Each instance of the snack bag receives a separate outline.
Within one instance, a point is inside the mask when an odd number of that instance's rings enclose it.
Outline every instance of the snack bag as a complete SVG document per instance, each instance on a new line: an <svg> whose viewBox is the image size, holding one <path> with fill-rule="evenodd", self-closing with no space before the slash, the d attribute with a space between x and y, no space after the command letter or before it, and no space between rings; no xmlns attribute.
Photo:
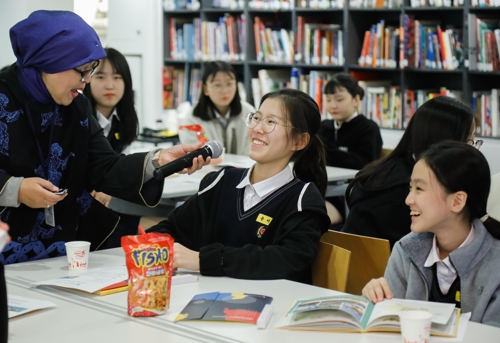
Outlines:
<svg viewBox="0 0 500 343"><path fill-rule="evenodd" d="M197 140L203 144L205 144L209 141L208 140L201 125L197 124L192 124L194 125L185 125L179 126L179 130L186 130L194 132L196 134Z"/></svg>
<svg viewBox="0 0 500 343"><path fill-rule="evenodd" d="M128 315L133 317L144 316L156 316L165 313L169 306L170 297L171 279L173 267L173 251L174 239L168 234L151 233L147 234L139 227L142 234L135 236L123 236L121 239L121 245L126 255L126 263L128 271Z"/></svg>

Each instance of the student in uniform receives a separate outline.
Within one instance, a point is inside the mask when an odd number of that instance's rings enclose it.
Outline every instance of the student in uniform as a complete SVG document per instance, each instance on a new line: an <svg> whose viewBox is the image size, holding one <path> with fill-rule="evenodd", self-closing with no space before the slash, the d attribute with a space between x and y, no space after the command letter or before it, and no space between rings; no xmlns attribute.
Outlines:
<svg viewBox="0 0 500 343"><path fill-rule="evenodd" d="M323 199L327 182L323 147L318 135L321 118L318 106L310 96L298 90L286 89L264 95L258 111L248 114L245 121L247 127L247 138L250 143L249 156L256 162L251 169L227 168L207 175L200 184L199 192L169 214L168 218L150 230L171 234L175 238L174 267L200 271L201 275L216 276L226 276L245 279L287 279L311 284L311 272L310 267L316 256L320 237L330 226ZM293 170L289 167L289 161L294 161Z"/></svg>
<svg viewBox="0 0 500 343"><path fill-rule="evenodd" d="M358 81L353 77L345 73L337 73L328 82L325 87L324 92L326 100L325 105L326 110L330 113L333 119L323 121L321 127L319 135L324 144L327 163L328 166L355 169L361 169L367 164L379 158L382 147L382 140L379 127L376 123L357 112L358 106L364 95L364 90L358 85Z"/></svg>
<svg viewBox="0 0 500 343"><path fill-rule="evenodd" d="M221 142L225 148L225 152L235 154L244 155L248 154L249 143L246 134L247 128L244 123L245 117L248 113L256 111L254 107L240 98L237 86L236 72L230 64L220 61L206 63L202 81L202 91L198 102L195 106L180 122L181 126L198 124L202 126L205 135L208 140L215 140ZM197 142L197 137L192 131L180 129L179 134L180 141L185 144L191 144Z"/></svg>
<svg viewBox="0 0 500 343"><path fill-rule="evenodd" d="M379 127L376 123L357 112L358 106L364 95L364 90L358 85L358 81L347 73L337 73L326 84L324 91L326 100L325 105L326 109L333 119L322 121L319 135L324 144L327 164L329 166L356 169L362 169L366 164L379 158L382 147L382 140ZM345 216L345 202L343 197L327 198L326 205L332 225L341 224Z"/></svg>
<svg viewBox="0 0 500 343"><path fill-rule="evenodd" d="M97 120L114 151L125 155L130 153L130 145L137 137L139 129L138 117L135 108L131 73L125 57L118 51L112 48L105 48L106 58L102 59L98 68L83 93L89 99L93 109L92 114ZM103 248L112 248L120 246L121 237L127 235L136 235L140 217L128 214L115 212L120 218L118 225L104 244ZM108 208L111 198L107 193L93 191L92 196Z"/></svg>
<svg viewBox="0 0 500 343"><path fill-rule="evenodd" d="M434 145L421 155L412 172L409 193L406 199L407 209L406 214L411 216L411 233L402 238L394 247L383 278L371 280L363 289L362 294L375 303L385 299L400 298L450 303L456 304L464 312L472 312L471 321L500 327L500 276L497 269L500 264L500 236L498 230L500 223L486 215L488 194L490 190L490 169L484 156L474 147L465 143L448 141Z"/></svg>
<svg viewBox="0 0 500 343"><path fill-rule="evenodd" d="M427 101L417 109L397 146L387 157L366 166L349 185L346 191L346 200L350 210L342 230L343 232L379 238L388 239L392 247L397 241L410 232L410 220L404 200L407 194L408 183L416 158L432 145L445 140L452 140L464 142L474 142L474 132L475 128L474 113L470 107L455 99L442 96ZM476 141L479 145L483 141Z"/></svg>

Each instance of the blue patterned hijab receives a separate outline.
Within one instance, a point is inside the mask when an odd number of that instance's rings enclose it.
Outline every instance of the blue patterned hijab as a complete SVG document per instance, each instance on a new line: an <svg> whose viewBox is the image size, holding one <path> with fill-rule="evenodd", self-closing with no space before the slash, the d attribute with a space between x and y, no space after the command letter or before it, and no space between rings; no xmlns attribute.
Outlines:
<svg viewBox="0 0 500 343"><path fill-rule="evenodd" d="M104 58L106 54L94 29L89 26L81 17L71 11L53 11L42 10L34 12L26 19L19 22L10 29L10 38L13 50L17 60L19 80L25 92L35 101L41 104L51 104L53 100L41 77L40 72L51 74L68 70Z"/></svg>

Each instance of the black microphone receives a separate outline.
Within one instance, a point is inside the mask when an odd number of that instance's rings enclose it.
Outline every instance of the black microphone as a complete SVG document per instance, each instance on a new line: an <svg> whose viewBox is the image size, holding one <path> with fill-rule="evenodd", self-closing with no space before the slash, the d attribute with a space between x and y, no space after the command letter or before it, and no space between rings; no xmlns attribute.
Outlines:
<svg viewBox="0 0 500 343"><path fill-rule="evenodd" d="M154 170L153 176L157 179L161 180L161 179L183 170L184 168L188 168L192 166L193 159L201 155L204 160L208 157L216 158L220 157L223 151L222 144L217 141L213 140L210 141L200 148L185 155L177 159L159 167Z"/></svg>

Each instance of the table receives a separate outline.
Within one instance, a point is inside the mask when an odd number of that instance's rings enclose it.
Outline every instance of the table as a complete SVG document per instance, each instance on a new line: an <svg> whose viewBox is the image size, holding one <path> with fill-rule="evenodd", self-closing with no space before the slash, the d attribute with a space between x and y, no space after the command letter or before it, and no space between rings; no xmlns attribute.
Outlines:
<svg viewBox="0 0 500 343"><path fill-rule="evenodd" d="M203 177L210 172L218 170L223 166L229 165L247 168L252 166L255 162L247 156L228 154L224 154L223 163L216 165L209 165L202 168L191 175L183 175L175 174L165 179L162 198L158 209L148 208L146 206L133 204L120 199L112 198L112 202L109 207L120 213L127 213L137 215L166 217L169 211L180 201L184 201L198 191L199 184ZM347 187L349 181L354 178L358 170L333 167L326 167L327 171L328 185L326 193L326 197L339 196L343 196Z"/></svg>
<svg viewBox="0 0 500 343"><path fill-rule="evenodd" d="M73 343L118 342L122 343L155 342L184 343L191 342L221 343L238 342L300 343L309 342L320 343L324 342L355 343L382 343L401 342L401 336L397 334L379 333L363 334L278 330L274 327L291 304L295 299L334 295L338 292L284 280L262 281L254 281L200 276L199 282L184 285L172 286L170 310L164 316L141 318L128 317L126 309L127 301L127 292L108 295L102 297L76 291L48 287L30 288L30 282L70 275L71 273L66 266L66 256L50 259L5 266L8 293L12 294L54 302L58 307L28 314L9 320L9 343L30 343L34 342ZM174 324L173 320L195 294L213 291L257 293L273 297L274 314L266 330L259 330L252 324L218 322L183 322ZM463 343L480 343L497 342L500 335L500 329L475 323L469 323ZM91 269L118 265L124 263L123 251L118 248L91 253L89 263ZM430 342L446 342L450 339L431 337Z"/></svg>

